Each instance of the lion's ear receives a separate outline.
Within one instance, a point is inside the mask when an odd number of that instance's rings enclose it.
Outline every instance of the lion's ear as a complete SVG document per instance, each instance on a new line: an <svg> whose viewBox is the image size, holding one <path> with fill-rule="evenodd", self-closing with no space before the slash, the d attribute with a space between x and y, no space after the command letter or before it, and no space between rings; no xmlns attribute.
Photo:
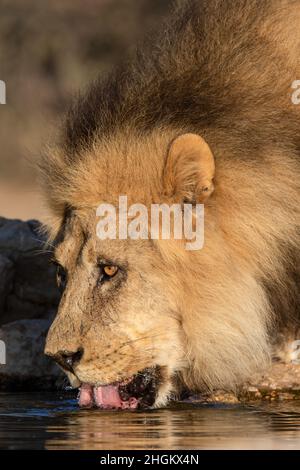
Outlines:
<svg viewBox="0 0 300 470"><path fill-rule="evenodd" d="M215 164L213 155L208 145L203 138L195 134L184 134L175 139L172 143L170 147L163 175L165 192L168 197L172 197L174 200L195 203L204 203L212 193L214 189L213 180L215 172Z"/></svg>

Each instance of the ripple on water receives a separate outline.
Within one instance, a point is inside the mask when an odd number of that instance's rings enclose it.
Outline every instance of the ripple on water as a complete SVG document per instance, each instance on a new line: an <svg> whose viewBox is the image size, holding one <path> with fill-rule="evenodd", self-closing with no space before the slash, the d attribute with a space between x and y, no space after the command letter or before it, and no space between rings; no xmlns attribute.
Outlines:
<svg viewBox="0 0 300 470"><path fill-rule="evenodd" d="M278 449L283 448L300 449L300 402L264 403L253 406L234 405L230 406L214 405L206 406L194 404L176 404L166 409L135 412L130 411L116 412L97 410L78 410L76 398L72 394L20 393L11 394L0 393L0 448L71 449L215 449L241 448L249 449Z"/></svg>

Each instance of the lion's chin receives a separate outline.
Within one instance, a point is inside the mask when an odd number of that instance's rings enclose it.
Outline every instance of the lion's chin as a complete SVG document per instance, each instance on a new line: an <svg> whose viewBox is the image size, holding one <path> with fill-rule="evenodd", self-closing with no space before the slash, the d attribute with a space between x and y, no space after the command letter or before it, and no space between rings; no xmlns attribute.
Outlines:
<svg viewBox="0 0 300 470"><path fill-rule="evenodd" d="M96 385L85 383L81 384L78 401L80 407L88 408L97 407L102 409L131 410L151 408L154 404L158 393L158 389L160 382L160 378L159 367L150 367L121 382L116 382L105 385Z"/></svg>

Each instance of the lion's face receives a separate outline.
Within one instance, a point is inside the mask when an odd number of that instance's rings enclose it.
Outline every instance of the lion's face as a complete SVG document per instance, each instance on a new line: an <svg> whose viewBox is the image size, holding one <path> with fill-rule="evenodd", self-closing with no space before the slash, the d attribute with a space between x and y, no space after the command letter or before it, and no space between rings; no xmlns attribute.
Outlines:
<svg viewBox="0 0 300 470"><path fill-rule="evenodd" d="M182 240L120 239L100 240L97 236L96 208L75 207L64 221L56 238L55 258L58 265L58 280L63 293L58 313L48 335L45 353L54 357L67 373L74 386L81 386L80 404L87 406L96 405L109 408L132 408L164 404L175 389L178 373L183 371L190 353L187 347L182 311L186 313L190 287L193 282L195 274L187 281L189 265L192 255L184 251ZM206 143L196 136L184 136L173 142L155 201L168 197L172 203L209 194L214 165ZM140 197L135 194L130 198L136 202L154 187L148 174L141 165L134 166L125 182L125 191L134 191L140 187ZM105 198L113 203L124 189L104 183L107 190ZM113 177L113 167L108 174L109 180L121 181L118 175ZM140 171L135 175L136 181L134 185L134 171ZM154 202L149 196L150 205ZM205 163L199 164L199 159Z"/></svg>
<svg viewBox="0 0 300 470"><path fill-rule="evenodd" d="M46 348L46 353L53 356L69 375L74 385L84 384L81 400L83 404L89 405L91 401L91 392L98 405L118 405L121 396L122 407L135 407L135 404L152 406L155 401L158 405L163 403L172 389L172 376L182 366L184 355L183 339L180 326L181 318L177 298L180 286L176 285L177 279L169 272L157 246L151 240L111 240L101 241L97 239L94 223L81 220L79 216L73 216L65 226L64 234L55 251L55 258L58 264L58 281L63 291L59 312L49 332ZM102 386L113 385L113 388Z"/></svg>

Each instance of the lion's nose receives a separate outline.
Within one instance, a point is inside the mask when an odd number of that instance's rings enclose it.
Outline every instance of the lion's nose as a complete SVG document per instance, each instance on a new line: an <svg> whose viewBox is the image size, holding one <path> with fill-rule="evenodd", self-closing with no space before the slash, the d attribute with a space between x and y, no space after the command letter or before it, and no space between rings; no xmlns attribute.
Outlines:
<svg viewBox="0 0 300 470"><path fill-rule="evenodd" d="M83 355L83 349L81 348L76 351L76 352L65 350L59 351L55 354L51 354L55 361L65 369L71 372L73 372L73 371L75 364L79 362Z"/></svg>

